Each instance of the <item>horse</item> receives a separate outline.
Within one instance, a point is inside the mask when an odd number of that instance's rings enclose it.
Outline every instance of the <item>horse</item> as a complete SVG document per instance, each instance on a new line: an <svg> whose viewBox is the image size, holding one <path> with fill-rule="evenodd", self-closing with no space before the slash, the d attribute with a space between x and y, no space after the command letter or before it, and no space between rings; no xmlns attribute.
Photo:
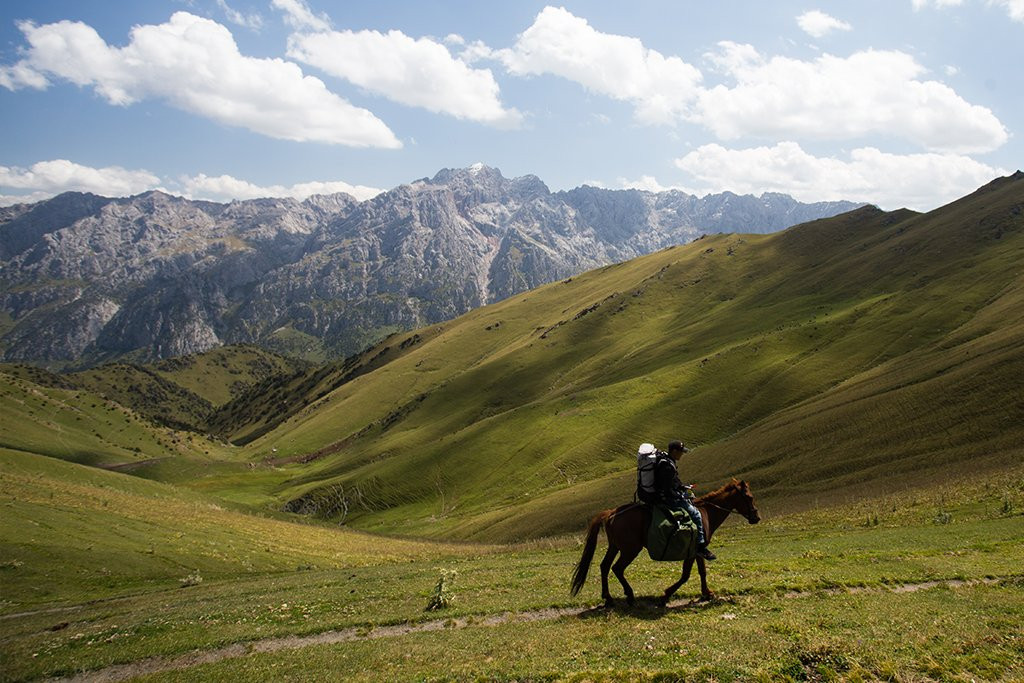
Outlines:
<svg viewBox="0 0 1024 683"><path fill-rule="evenodd" d="M641 503L629 503L613 509L604 510L595 515L589 523L583 552L572 576L571 595L576 596L584 584L594 555L600 528L605 528L609 546L601 565L602 579L602 597L609 608L613 603L608 585L608 571L612 569L623 587L629 606L634 604L634 592L624 576L624 571L645 546L651 515L649 506ZM742 514L750 524L759 523L760 517L747 482L735 478L719 489L696 499L693 503L701 512L706 540L710 541L715 531L733 511ZM666 588L658 603L664 607L673 594L689 579L695 558L701 581L701 595L704 602L714 597L707 584L705 559L697 557L685 560L680 580Z"/></svg>

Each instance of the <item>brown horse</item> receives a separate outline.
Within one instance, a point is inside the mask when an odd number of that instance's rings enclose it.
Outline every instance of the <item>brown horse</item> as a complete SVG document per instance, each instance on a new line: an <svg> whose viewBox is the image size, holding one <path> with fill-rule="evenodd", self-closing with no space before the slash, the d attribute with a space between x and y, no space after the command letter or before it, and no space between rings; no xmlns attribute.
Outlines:
<svg viewBox="0 0 1024 683"><path fill-rule="evenodd" d="M612 600L608 585L608 573L611 568L624 588L627 601L631 606L634 602L634 592L624 576L624 571L645 546L651 513L648 505L632 503L599 512L590 521L583 553L573 574L571 594L576 596L585 582L596 547L598 533L603 525L610 545L601 563L602 579L602 597L610 607ZM705 534L709 542L717 528L734 511L744 516L750 524L759 523L760 517L747 482L733 479L730 483L695 500L694 504L701 512ZM659 602L665 606L673 594L689 579L694 559L688 559L684 564L681 579L667 588ZM701 583L702 600L709 600L714 596L707 586L705 559L696 557ZM620 558L612 565L618 553Z"/></svg>

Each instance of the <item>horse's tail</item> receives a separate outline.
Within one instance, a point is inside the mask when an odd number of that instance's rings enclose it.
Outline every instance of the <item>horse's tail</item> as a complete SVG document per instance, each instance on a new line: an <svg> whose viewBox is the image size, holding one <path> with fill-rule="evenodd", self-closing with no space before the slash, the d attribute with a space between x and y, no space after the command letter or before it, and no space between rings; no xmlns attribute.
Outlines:
<svg viewBox="0 0 1024 683"><path fill-rule="evenodd" d="M596 549L598 533L610 515L611 510L605 510L594 516L589 523L585 545L580 559L573 573L570 595L576 596L585 583L592 560Z"/></svg>

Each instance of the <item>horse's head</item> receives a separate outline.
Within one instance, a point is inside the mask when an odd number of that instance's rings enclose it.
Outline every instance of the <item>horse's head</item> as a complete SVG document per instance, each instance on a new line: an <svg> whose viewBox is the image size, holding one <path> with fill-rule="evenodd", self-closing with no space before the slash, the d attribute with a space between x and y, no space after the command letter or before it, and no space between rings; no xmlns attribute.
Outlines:
<svg viewBox="0 0 1024 683"><path fill-rule="evenodd" d="M733 479L731 483L728 487L729 491L729 504L735 511L745 517L750 524L757 524L760 520L760 515L755 504L754 499L748 484L745 480L741 480Z"/></svg>

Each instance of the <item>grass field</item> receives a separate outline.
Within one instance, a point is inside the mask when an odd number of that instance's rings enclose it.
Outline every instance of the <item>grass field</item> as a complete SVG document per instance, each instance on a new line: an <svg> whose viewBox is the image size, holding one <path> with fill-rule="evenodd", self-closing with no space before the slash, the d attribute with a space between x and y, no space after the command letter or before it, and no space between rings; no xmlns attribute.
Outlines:
<svg viewBox="0 0 1024 683"><path fill-rule="evenodd" d="M396 334L348 359L314 367L242 346L151 366L113 365L71 376L20 366L0 366L0 681L82 676L81 680L873 680L922 681L1024 680L1024 236L1024 176L1017 174L930 214L863 209L772 235L719 235L569 278L420 331ZM683 438L694 448L681 469L704 493L733 475L748 479L764 520L755 527L733 518L718 531L709 579L718 599L698 604L696 578L666 610L654 600L677 576L679 566L640 559L628 570L639 604L601 607L597 564L580 596L567 594L587 518L633 496L637 443ZM444 596L443 610L425 609Z"/></svg>
<svg viewBox="0 0 1024 683"><path fill-rule="evenodd" d="M638 559L628 574L641 599L638 606L601 609L597 567L578 598L568 597L568 576L579 555L581 534L511 546L452 545L369 536L326 526L257 517L213 502L196 492L37 456L3 452L0 635L4 680L26 680L133 664L126 674L162 680L370 680L519 679L640 680L682 676L694 680L804 680L817 677L850 680L1007 680L1024 675L1024 471L1019 466L1004 473L845 505L766 519L756 527L733 519L715 536L719 561L710 565L709 580L719 599L708 604L691 603L698 586L685 585L678 601L663 611L647 601L675 579L678 565ZM424 611L442 571L455 572L452 605L437 612ZM161 670L182 655L193 659L183 669ZM216 655L210 663L197 663L193 650ZM329 634L348 630L349 635L335 643Z"/></svg>

